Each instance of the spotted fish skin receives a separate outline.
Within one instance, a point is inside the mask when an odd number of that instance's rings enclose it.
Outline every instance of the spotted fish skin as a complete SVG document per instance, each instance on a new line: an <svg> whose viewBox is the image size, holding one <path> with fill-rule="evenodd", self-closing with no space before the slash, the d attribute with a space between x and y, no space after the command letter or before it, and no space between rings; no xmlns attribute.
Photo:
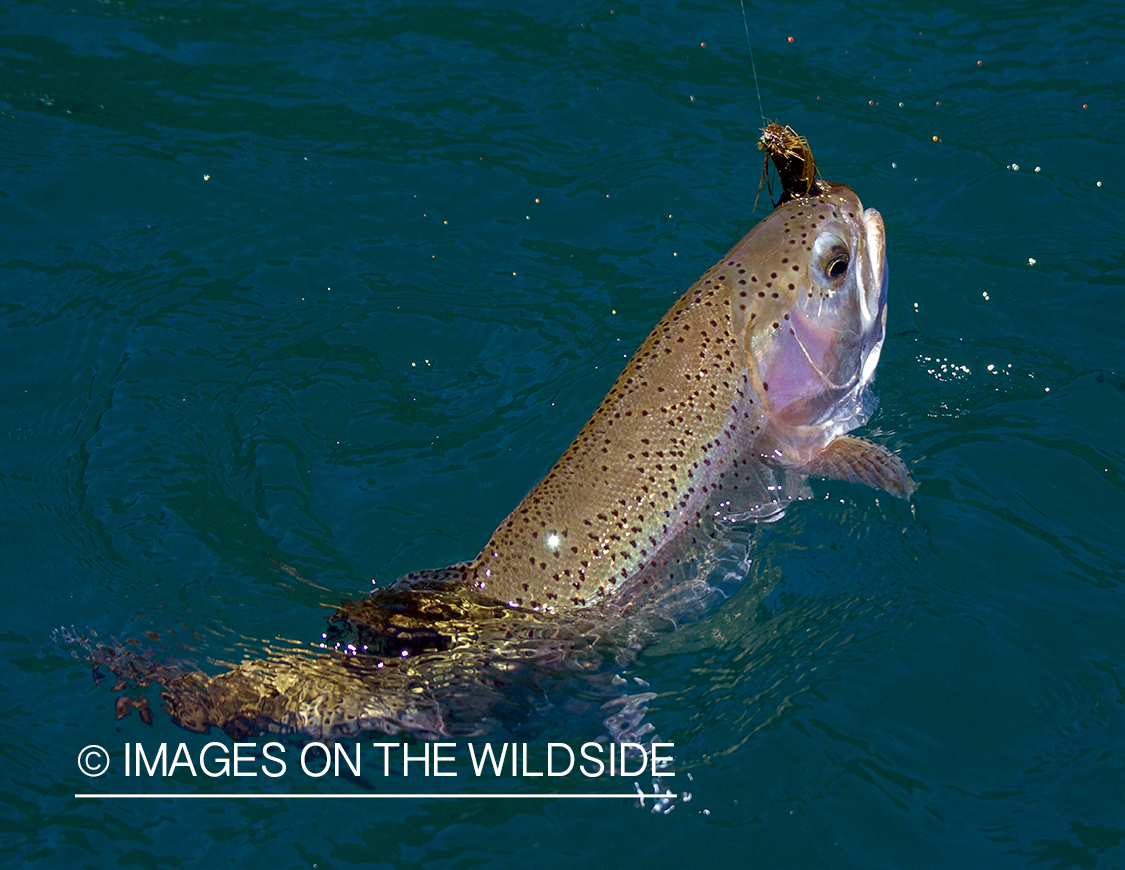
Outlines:
<svg viewBox="0 0 1125 870"><path fill-rule="evenodd" d="M872 405L867 396L885 333L886 266L882 219L874 210L865 211L853 190L832 184L823 195L796 199L776 209L682 295L653 330L567 451L503 522L474 562L447 568L486 595L519 608L556 613L615 600L630 602L680 579L686 556L720 519L776 516L792 493L793 476L815 467L817 456L833 441L866 421ZM421 580L427 572L401 578L404 586Z"/></svg>
<svg viewBox="0 0 1125 870"><path fill-rule="evenodd" d="M234 739L272 731L328 741L372 731L433 739L469 737L537 712L580 678L585 696L623 700L616 675L669 622L697 612L712 600L710 547L737 539L730 525L776 519L810 474L859 481L908 497L914 486L900 458L847 432L865 423L873 405L867 395L885 335L886 272L882 220L845 187L831 185L821 195L793 199L777 208L685 293L657 325L568 450L501 525L475 561L407 575L361 601L343 602L331 617L320 655L272 644L265 655L211 677L187 663L163 659L129 643L108 645L71 637L90 661L105 665L123 685L161 683L164 708L179 725L197 732L220 726ZM642 694L605 721L616 740L630 727L621 716ZM140 703L124 698L117 710L121 716Z"/></svg>

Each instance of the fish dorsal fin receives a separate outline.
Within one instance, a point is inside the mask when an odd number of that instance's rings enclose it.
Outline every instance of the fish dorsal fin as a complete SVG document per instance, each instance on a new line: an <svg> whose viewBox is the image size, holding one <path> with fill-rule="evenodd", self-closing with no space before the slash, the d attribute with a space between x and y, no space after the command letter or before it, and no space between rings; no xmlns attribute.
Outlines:
<svg viewBox="0 0 1125 870"><path fill-rule="evenodd" d="M800 468L802 472L811 476L857 482L885 491L895 496L908 499L917 487L902 459L883 446L857 436L845 435L833 440L809 462Z"/></svg>
<svg viewBox="0 0 1125 870"><path fill-rule="evenodd" d="M468 564L463 562L439 569L431 569L415 571L398 578L390 585L389 589L400 592L413 590L432 591L450 591L463 588L468 584L467 575Z"/></svg>

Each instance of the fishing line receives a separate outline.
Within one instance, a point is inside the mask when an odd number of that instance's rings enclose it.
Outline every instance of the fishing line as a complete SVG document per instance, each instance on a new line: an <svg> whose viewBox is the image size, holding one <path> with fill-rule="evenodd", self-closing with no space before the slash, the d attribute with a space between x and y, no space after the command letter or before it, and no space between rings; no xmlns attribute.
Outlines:
<svg viewBox="0 0 1125 870"><path fill-rule="evenodd" d="M749 32L744 0L740 0L740 4L743 20L746 39L751 61L752 69L763 128L767 126L763 108L751 41Z"/></svg>
<svg viewBox="0 0 1125 870"><path fill-rule="evenodd" d="M749 32L744 0L739 0L741 9L748 50L750 55L752 70L762 123L762 129L763 135L768 125L765 118L751 40ZM770 198L772 203L772 190L769 179L769 156L764 159L762 175L760 179L756 196L751 212L756 210L764 182L769 190Z"/></svg>

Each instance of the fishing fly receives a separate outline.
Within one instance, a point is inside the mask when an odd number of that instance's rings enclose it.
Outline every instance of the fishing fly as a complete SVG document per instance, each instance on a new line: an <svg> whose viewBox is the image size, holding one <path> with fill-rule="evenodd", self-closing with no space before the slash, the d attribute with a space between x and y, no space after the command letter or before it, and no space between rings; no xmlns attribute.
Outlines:
<svg viewBox="0 0 1125 870"><path fill-rule="evenodd" d="M809 145L805 137L799 135L789 126L783 127L775 122L766 122L744 1L740 0L740 5L762 124L761 135L758 141L758 149L765 151L762 173L752 211L756 209L763 184L765 184L774 208L795 197L824 193L823 181L818 180L816 165ZM774 202L768 170L771 157L779 174L782 189L778 200Z"/></svg>
<svg viewBox="0 0 1125 870"><path fill-rule="evenodd" d="M826 193L823 181L819 179L815 162L808 141L788 126L783 127L775 122L770 122L762 130L762 134L758 142L758 149L766 152L763 166L762 179L759 184L759 195L763 180L769 187L768 167L771 158L778 172L782 188L776 207L793 198ZM769 192L772 200L772 188Z"/></svg>

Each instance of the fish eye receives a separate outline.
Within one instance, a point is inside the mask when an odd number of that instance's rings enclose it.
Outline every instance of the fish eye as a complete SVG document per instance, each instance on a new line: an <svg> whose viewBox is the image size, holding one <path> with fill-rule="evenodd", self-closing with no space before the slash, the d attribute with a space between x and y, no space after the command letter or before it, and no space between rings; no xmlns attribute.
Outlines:
<svg viewBox="0 0 1125 870"><path fill-rule="evenodd" d="M829 278L838 279L846 275L849 264L849 257L845 254L835 256L830 260L825 269L825 272Z"/></svg>
<svg viewBox="0 0 1125 870"><path fill-rule="evenodd" d="M819 236L814 243L813 250L816 266L816 271L822 280L835 287L841 283L847 274L851 263L851 248L840 235L834 232L825 232Z"/></svg>

